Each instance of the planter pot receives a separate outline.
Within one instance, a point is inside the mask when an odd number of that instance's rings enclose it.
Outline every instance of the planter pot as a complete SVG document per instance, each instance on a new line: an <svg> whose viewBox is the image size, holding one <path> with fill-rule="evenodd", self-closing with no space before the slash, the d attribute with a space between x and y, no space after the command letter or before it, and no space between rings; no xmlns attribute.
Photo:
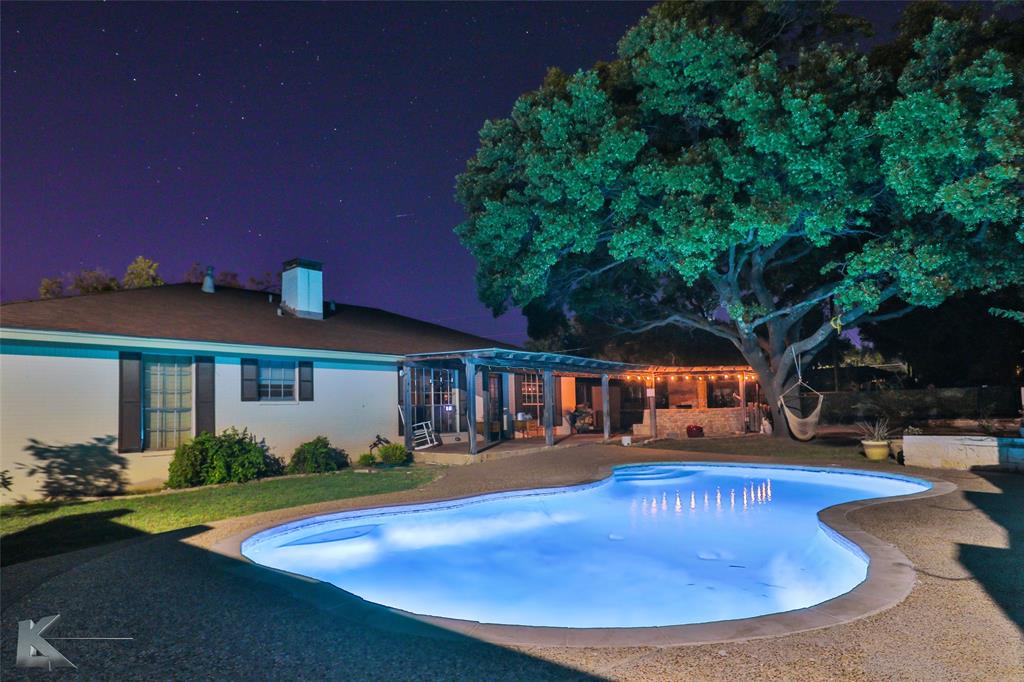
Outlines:
<svg viewBox="0 0 1024 682"><path fill-rule="evenodd" d="M862 440L861 442L867 459L875 461L887 460L890 454L888 441L878 441Z"/></svg>
<svg viewBox="0 0 1024 682"><path fill-rule="evenodd" d="M899 457L903 450L903 438L896 438L889 441L889 446L890 454L895 458Z"/></svg>

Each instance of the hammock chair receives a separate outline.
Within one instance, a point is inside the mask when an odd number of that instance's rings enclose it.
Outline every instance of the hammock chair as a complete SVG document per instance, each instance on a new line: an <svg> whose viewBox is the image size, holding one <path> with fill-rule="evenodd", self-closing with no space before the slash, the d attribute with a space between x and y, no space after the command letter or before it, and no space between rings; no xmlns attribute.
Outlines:
<svg viewBox="0 0 1024 682"><path fill-rule="evenodd" d="M822 394L803 381L800 360L792 349L798 381L792 385L781 394L778 401L779 406L785 415L791 434L799 441L809 441L815 437L822 407L824 398ZM787 394L801 387L805 388L817 396L817 404L808 417L798 417L786 404L784 399Z"/></svg>

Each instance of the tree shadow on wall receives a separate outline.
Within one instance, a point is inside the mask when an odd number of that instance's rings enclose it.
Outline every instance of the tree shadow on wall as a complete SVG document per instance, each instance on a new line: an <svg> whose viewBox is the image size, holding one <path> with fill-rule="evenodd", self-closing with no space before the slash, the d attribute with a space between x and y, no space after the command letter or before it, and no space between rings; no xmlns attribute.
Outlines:
<svg viewBox="0 0 1024 682"><path fill-rule="evenodd" d="M19 463L29 477L42 476L42 481L39 489L46 499L55 499L114 495L123 492L125 485L125 474L128 464L128 459L117 453L113 446L116 441L116 435L97 436L88 442L64 444L49 444L36 439L29 439L29 444L23 449L35 460L30 464Z"/></svg>
<svg viewBox="0 0 1024 682"><path fill-rule="evenodd" d="M959 544L959 561L978 581L1020 630L1024 631L1024 537L1024 478L1021 474L988 470L976 467L972 471L982 477L1001 492L964 491L964 497L1007 532L1009 546L1005 548L968 544Z"/></svg>

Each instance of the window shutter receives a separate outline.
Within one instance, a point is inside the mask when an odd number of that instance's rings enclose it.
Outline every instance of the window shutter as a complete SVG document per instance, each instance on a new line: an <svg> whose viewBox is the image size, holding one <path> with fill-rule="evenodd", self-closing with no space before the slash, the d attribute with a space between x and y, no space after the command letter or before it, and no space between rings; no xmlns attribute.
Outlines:
<svg viewBox="0 0 1024 682"><path fill-rule="evenodd" d="M216 434L215 421L215 359L211 356L196 356L195 361L195 397L196 405L195 434L206 432Z"/></svg>
<svg viewBox="0 0 1024 682"><path fill-rule="evenodd" d="M258 384L259 370L258 361L255 359L243 358L241 361L241 401L259 401L259 389Z"/></svg>
<svg viewBox="0 0 1024 682"><path fill-rule="evenodd" d="M142 400L141 353L121 352L119 356L119 419L118 452L140 452L142 448Z"/></svg>
<svg viewBox="0 0 1024 682"><path fill-rule="evenodd" d="M299 387L298 396L300 401L314 401L313 361L300 361L298 364L298 373Z"/></svg>

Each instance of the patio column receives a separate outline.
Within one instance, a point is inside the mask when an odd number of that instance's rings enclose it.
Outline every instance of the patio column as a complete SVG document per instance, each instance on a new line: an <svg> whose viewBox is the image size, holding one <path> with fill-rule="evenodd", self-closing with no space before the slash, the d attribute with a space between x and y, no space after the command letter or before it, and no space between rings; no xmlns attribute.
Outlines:
<svg viewBox="0 0 1024 682"><path fill-rule="evenodd" d="M746 392L746 383L745 374L739 374L739 392L742 414L742 421L744 433L749 430L749 422L747 409Z"/></svg>
<svg viewBox="0 0 1024 682"><path fill-rule="evenodd" d="M412 397L412 367L404 364L402 374L402 386L403 396L402 409L404 429L404 443L407 450L412 451L414 446L412 423L413 418Z"/></svg>
<svg viewBox="0 0 1024 682"><path fill-rule="evenodd" d="M544 370L543 375L543 394L544 399L543 412L543 421L545 432L545 442L547 446L552 446L554 442L553 422L554 416L554 379L552 370Z"/></svg>
<svg viewBox="0 0 1024 682"><path fill-rule="evenodd" d="M602 413L604 440L610 440L610 407L609 384L609 374L601 374Z"/></svg>
<svg viewBox="0 0 1024 682"><path fill-rule="evenodd" d="M474 362L468 359L465 362L467 394L467 404L466 408L467 420L467 428L469 443L469 454L476 455L478 451L476 428L476 366Z"/></svg>
<svg viewBox="0 0 1024 682"><path fill-rule="evenodd" d="M650 386L647 390L648 396L650 415L650 438L653 439L657 438L658 431L657 426L656 390L656 380L652 377Z"/></svg>
<svg viewBox="0 0 1024 682"><path fill-rule="evenodd" d="M492 397L490 393L489 378L489 372L486 367L482 367L480 371L481 381L482 411L482 416L484 444L489 445L491 441L490 421L491 407L491 401Z"/></svg>

